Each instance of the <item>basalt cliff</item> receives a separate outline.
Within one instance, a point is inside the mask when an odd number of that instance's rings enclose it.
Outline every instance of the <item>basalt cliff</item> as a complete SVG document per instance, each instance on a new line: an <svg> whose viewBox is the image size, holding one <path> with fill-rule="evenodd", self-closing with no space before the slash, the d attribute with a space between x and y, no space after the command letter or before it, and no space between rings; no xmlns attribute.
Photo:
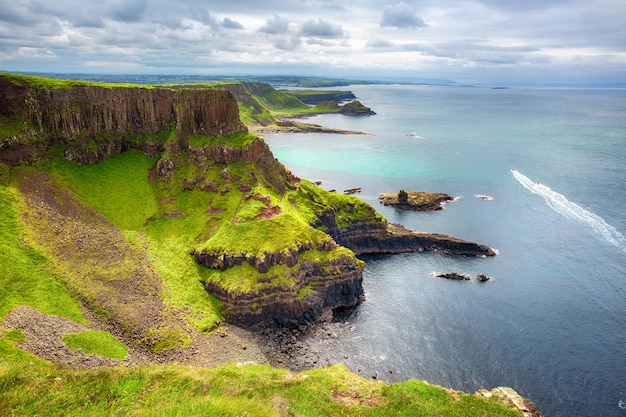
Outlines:
<svg viewBox="0 0 626 417"><path fill-rule="evenodd" d="M24 208L17 220L23 223L32 244L60 269L63 280L84 302L101 311L109 322L154 348L160 337L183 343L190 328L211 329L223 318L243 326L280 326L295 327L327 317L335 308L354 306L363 301L362 272L364 265L355 255L430 250L473 256L490 256L495 253L488 247L442 235L410 231L387 223L374 209L357 198L330 193L295 177L275 159L263 140L249 133L240 120L236 99L228 90L208 88L158 88L100 85L75 82L52 83L35 77L0 76L0 178L5 186L19 191ZM120 307L142 299L142 294L151 294L144 310L151 320L144 321ZM198 296L198 285L219 301L220 307L210 300L189 307L182 300ZM123 171L130 160L134 172ZM207 314L202 308L214 309L214 314Z"/></svg>

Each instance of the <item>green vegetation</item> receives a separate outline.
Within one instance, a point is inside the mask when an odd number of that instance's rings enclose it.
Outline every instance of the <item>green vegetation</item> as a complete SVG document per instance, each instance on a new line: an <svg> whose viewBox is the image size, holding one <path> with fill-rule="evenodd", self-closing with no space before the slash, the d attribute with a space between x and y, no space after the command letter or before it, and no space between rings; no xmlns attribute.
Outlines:
<svg viewBox="0 0 626 417"><path fill-rule="evenodd" d="M325 210L332 210L335 214L335 218L337 223L337 227L342 228L362 221L369 222L385 222L384 217L378 213L370 206L357 197L334 193L319 188L307 181L301 181L300 186L302 192L291 197L293 202L298 208L304 219L310 222L319 217Z"/></svg>
<svg viewBox="0 0 626 417"><path fill-rule="evenodd" d="M107 357L122 360L127 356L129 349L123 344L116 339L108 332L91 330L80 333L68 334L63 336L63 340L68 347L72 349L80 348L87 354L96 354Z"/></svg>
<svg viewBox="0 0 626 417"><path fill-rule="evenodd" d="M224 222L218 231L206 242L196 247L196 251L221 251L229 253L246 253L259 256L266 252L279 252L284 250L295 249L308 243L317 243L330 240L329 236L324 233L312 228L306 223L292 214L288 213L270 219L240 223Z"/></svg>
<svg viewBox="0 0 626 417"><path fill-rule="evenodd" d="M311 112L322 113L337 113L341 112L341 108L338 104L333 101L323 101L319 103L313 108L312 108Z"/></svg>
<svg viewBox="0 0 626 417"><path fill-rule="evenodd" d="M0 117L0 138L10 137L19 135L23 133L27 130L27 126L22 121L1 116Z"/></svg>
<svg viewBox="0 0 626 417"><path fill-rule="evenodd" d="M18 193L14 188L0 185L0 252L0 303L0 320L18 305L25 304L46 313L66 317L78 322L86 323L80 310L80 304L75 297L62 283L60 276L46 256L30 242L25 230L17 214L25 210Z"/></svg>
<svg viewBox="0 0 626 417"><path fill-rule="evenodd" d="M53 159L45 170L60 179L67 185L74 190L81 200L101 213L114 224L122 229L137 229L144 225L148 219L157 213L157 202L151 187L147 180L149 169L156 163L156 158L146 158L140 151L132 150L122 154L113 156L97 164L82 165L63 159Z"/></svg>
<svg viewBox="0 0 626 417"><path fill-rule="evenodd" d="M179 416L186 415L253 416L331 416L380 417L404 415L409 416L481 417L520 416L520 414L492 401L464 394L451 394L438 387L414 380L389 385L364 379L348 372L342 365L296 373L258 365L230 365L209 369L193 368L180 366L131 368L109 368L87 371L33 367L27 374L16 368L0 364L0 414L5 415L20 415Z"/></svg>
<svg viewBox="0 0 626 417"><path fill-rule="evenodd" d="M145 157L140 151L132 150L107 159L97 164L81 165L61 159L52 160L46 168L49 173L62 180L83 201L103 215L110 221L124 231L127 243L146 252L163 281L163 290L160 296L166 304L177 309L188 307L191 313L185 315L185 321L200 331L211 331L222 318L219 312L220 304L214 297L206 292L201 284L201 271L188 252L193 237L205 230L207 218L205 214L210 194L194 191L175 194L174 208L183 210L190 215L177 218L162 216L163 208L159 208L157 200L159 196L149 181L149 171L157 159ZM183 340L158 331L153 336L165 335L170 340ZM164 346L171 346L172 342L166 342Z"/></svg>
<svg viewBox="0 0 626 417"><path fill-rule="evenodd" d="M190 145L196 148L201 148L207 145L211 145L214 147L217 145L223 145L235 148L239 148L248 146L257 139L257 136L246 132L241 132L228 136L224 136L212 137L200 135L192 135L187 138Z"/></svg>
<svg viewBox="0 0 626 417"><path fill-rule="evenodd" d="M78 86L96 86L106 88L113 88L117 87L130 88L151 88L151 86L126 83L109 83L75 80L63 79L11 73L3 73L0 74L9 78L11 82L19 86L28 86L40 89L69 89Z"/></svg>

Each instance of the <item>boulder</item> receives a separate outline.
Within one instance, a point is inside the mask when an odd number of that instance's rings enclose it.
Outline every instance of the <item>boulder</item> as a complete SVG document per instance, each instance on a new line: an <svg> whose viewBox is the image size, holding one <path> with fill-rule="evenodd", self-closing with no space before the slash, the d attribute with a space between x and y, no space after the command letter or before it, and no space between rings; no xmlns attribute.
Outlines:
<svg viewBox="0 0 626 417"><path fill-rule="evenodd" d="M476 277L479 282L485 282L490 280L492 278L483 273L478 273Z"/></svg>

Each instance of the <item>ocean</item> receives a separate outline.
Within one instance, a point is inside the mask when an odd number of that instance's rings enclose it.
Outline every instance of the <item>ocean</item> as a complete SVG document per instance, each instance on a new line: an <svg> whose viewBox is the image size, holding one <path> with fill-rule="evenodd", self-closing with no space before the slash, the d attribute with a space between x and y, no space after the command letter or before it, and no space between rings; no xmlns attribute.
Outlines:
<svg viewBox="0 0 626 417"><path fill-rule="evenodd" d="M391 381L415 378L466 392L507 385L534 401L546 417L575 416L611 417L626 416L626 173L626 90L521 88L509 89L450 86L357 85L349 87L360 101L378 114L368 117L321 115L307 119L310 123L365 132L370 135L292 134L263 135L277 158L298 176L322 183L321 188L338 190L361 187L358 197L371 204L389 220L415 230L443 233L489 245L499 251L495 258L469 258L433 253L367 256L364 276L365 302L344 316L336 338L317 341L321 353L330 363L341 362L360 375ZM405 212L379 205L378 193L402 190L445 192L459 198L438 212ZM447 280L433 277L434 271L453 271L475 275L481 272L493 277L489 282Z"/></svg>

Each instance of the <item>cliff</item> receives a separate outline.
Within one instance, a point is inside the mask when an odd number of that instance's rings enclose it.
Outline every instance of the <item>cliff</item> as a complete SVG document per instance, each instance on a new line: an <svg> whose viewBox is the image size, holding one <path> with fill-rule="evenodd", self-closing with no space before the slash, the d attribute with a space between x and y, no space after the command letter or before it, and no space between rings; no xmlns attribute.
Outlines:
<svg viewBox="0 0 626 417"><path fill-rule="evenodd" d="M228 91L215 89L177 90L165 88L116 87L78 84L69 88L45 88L31 85L22 78L13 79L9 76L0 76L1 115L13 123L20 122L12 135L6 135L0 143L0 150L15 150L28 145L32 151L45 149L57 145L65 146L65 158L82 163L94 163L130 148L138 148L152 155L163 150L164 141L170 133L183 137L196 134L207 136L226 136L248 130L239 119L237 103Z"/></svg>
<svg viewBox="0 0 626 417"><path fill-rule="evenodd" d="M337 103L350 100L353 100L357 97L350 91L342 91L338 90L334 91L326 90L279 90L287 94L292 95L296 97L305 104L312 105L316 105L325 101L331 101Z"/></svg>

